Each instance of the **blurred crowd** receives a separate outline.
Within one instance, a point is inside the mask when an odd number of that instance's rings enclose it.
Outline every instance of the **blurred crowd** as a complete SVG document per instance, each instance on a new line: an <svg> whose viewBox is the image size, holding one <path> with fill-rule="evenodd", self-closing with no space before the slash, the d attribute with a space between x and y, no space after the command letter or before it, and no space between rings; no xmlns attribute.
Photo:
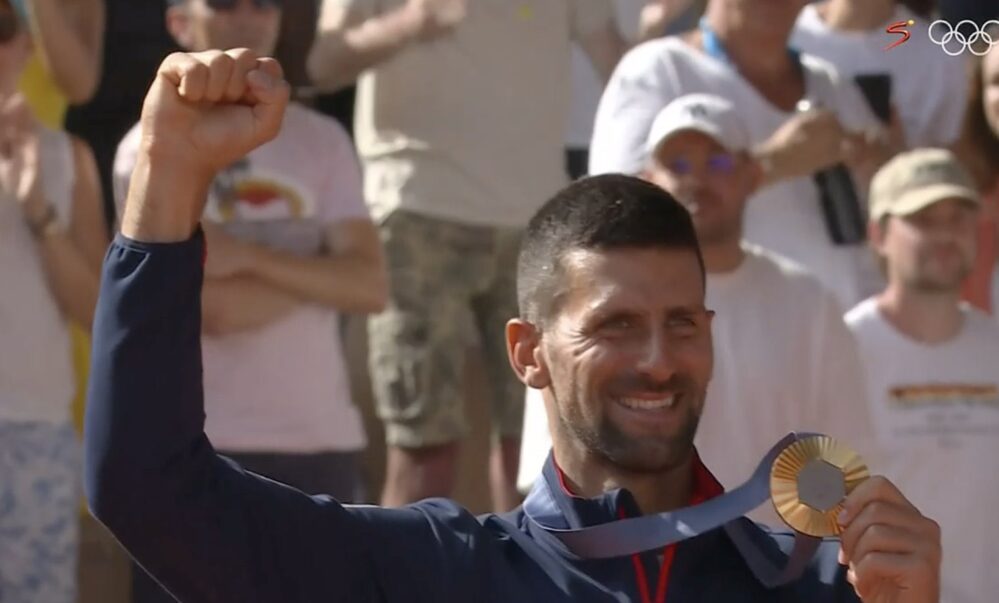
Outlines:
<svg viewBox="0 0 999 603"><path fill-rule="evenodd" d="M79 438L85 412L87 349L103 254L116 229L143 137L140 119L144 94L167 53L245 47L280 58L296 94L278 137L216 176L202 222L208 243L201 314L207 432L219 452L258 474L343 501L398 506L429 497L452 495L469 424L464 408L469 349L481 355L485 385L471 400L489 410L491 455L476 473L497 512L517 507L550 453L550 430L565 429L563 392L526 388L508 367L505 322L519 313L515 283L521 229L540 205L570 180L611 171L639 175L671 192L691 212L703 252L708 305L713 311L715 366L697 436L698 453L726 488L738 487L773 443L792 430L828 433L859 451L943 528L945 603L989 602L999 583L988 564L999 551L999 527L989 513L999 501L999 318L999 3L955 0L280 0L0 0L0 601L54 603L76 601L80 523ZM370 443L352 389L343 329L348 315L367 316L367 372L387 446L384 484L370 484L361 468ZM136 566L131 595L137 603L174 600ZM601 329L626 338L630 319L611 315ZM760 509L754 519L777 523L772 510Z"/></svg>

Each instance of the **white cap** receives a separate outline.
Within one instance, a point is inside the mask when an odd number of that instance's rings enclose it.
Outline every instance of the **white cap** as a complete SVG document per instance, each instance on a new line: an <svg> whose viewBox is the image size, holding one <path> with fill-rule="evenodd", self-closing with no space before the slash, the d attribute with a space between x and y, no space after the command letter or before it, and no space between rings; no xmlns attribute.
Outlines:
<svg viewBox="0 0 999 603"><path fill-rule="evenodd" d="M733 103L721 97L707 94L690 94L676 98L660 111L652 124L646 144L646 151L651 158L662 142L669 137L681 131L691 130L700 132L714 139L732 153L747 150L750 146L749 135L740 118Z"/></svg>

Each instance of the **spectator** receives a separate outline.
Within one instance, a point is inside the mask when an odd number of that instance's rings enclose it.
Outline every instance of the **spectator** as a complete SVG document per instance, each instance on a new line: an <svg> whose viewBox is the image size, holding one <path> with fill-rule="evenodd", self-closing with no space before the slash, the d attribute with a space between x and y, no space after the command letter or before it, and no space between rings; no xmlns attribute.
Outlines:
<svg viewBox="0 0 999 603"><path fill-rule="evenodd" d="M14 0L15 4L27 15L36 52L26 68L21 82L21 86L37 118L49 128L61 128L68 103L80 104L92 99L100 79L105 21L105 0Z"/></svg>
<svg viewBox="0 0 999 603"><path fill-rule="evenodd" d="M75 388L67 321L90 327L98 290L97 272L108 241L100 211L98 181L92 155L82 142L39 124L16 87L31 54L30 33L8 0L0 0L0 274L4 280L0 292L0 457L0 592L4 600L55 603L76 603L79 482L78 446L69 411Z"/></svg>
<svg viewBox="0 0 999 603"><path fill-rule="evenodd" d="M890 78L890 98L907 147L950 146L960 136L968 86L967 55L950 56L929 39L929 19L933 9L933 0L825 0L804 6L791 37L791 45L804 52L830 61L844 78L883 76ZM899 38L885 34L888 25L899 22L913 23L905 26L911 37L904 44L886 51L886 47Z"/></svg>
<svg viewBox="0 0 999 603"><path fill-rule="evenodd" d="M355 131L365 170L366 198L380 227L388 258L391 297L388 310L369 322L370 368L380 417L385 421L388 447L384 504L393 506L452 492L460 440L467 430L462 408L462 375L471 330L481 342L492 395L492 428L495 436L489 471L494 508L511 509L518 499L514 485L521 432L523 389L509 372L503 345L503 322L515 312L514 270L521 229L539 204L564 183L564 139L568 108L570 40L579 42L605 78L613 69L622 48L609 0L533 0L483 3L460 0L377 2L373 0L325 0L309 68L315 82L325 88L347 84L360 74Z"/></svg>
<svg viewBox="0 0 999 603"><path fill-rule="evenodd" d="M999 326L978 311L959 302L961 284L973 262L976 215L981 202L970 177L949 151L927 148L899 155L881 170L871 185L871 242L887 273L888 287L878 295L863 302L846 315L847 323L856 335L867 371L869 398L883 458L883 472L897 482L911 500L939 521L943 536L942 602L983 603L993 601L999 585L999 576L992 567L999 540L999 525L993 519L995 501L999 500L999 485L990 466L999 453Z"/></svg>
<svg viewBox="0 0 999 603"><path fill-rule="evenodd" d="M600 75L582 48L574 43L572 51L572 93L566 142L567 150L567 172L572 180L586 175L588 170L589 146L593 131L593 121L606 79ZM615 0L617 22L620 35L627 41L645 41L665 35L669 30L680 26L692 18L695 22L700 12L702 0Z"/></svg>
<svg viewBox="0 0 999 603"><path fill-rule="evenodd" d="M974 268L964 286L962 297L983 311L999 315L995 308L999 301L999 222L999 135L999 52L990 52L973 64L971 93L965 121L963 138L955 149L962 161L971 171L983 196L978 233L978 246ZM999 27L993 27L989 30L994 38L999 35Z"/></svg>
<svg viewBox="0 0 999 603"><path fill-rule="evenodd" d="M637 173L645 166L644 142L654 117L670 100L687 93L712 93L733 101L748 128L756 164L765 175L765 186L750 200L745 217L745 239L801 263L834 292L843 308L861 299L866 269L875 272L860 244L834 245L823 223L819 192L811 177L816 172L850 158L858 169L881 160L888 149L866 144L857 133L882 130L853 83L843 79L830 65L813 57L787 50L788 39L801 5L798 0L780 0L761 4L753 0L711 0L698 31L645 43L627 53L606 88L596 118L590 165L592 173L616 172ZM797 103L804 98L826 108L796 114Z"/></svg>
<svg viewBox="0 0 999 603"><path fill-rule="evenodd" d="M338 324L338 313L378 311L385 302L385 276L378 236L363 203L359 167L347 132L333 120L294 103L288 109L278 137L227 169L214 181L205 214L208 250L202 307L204 379L208 432L221 451L247 468L310 493L327 493L343 501L361 502L360 454L366 443L359 411L353 406ZM167 25L181 46L195 50L248 47L263 55L272 53L278 34L282 8L278 2L193 0L177 0L167 11ZM138 125L122 140L115 166L117 196L123 202L141 143L142 129ZM140 570L133 585L137 601L161 600L149 591L155 588Z"/></svg>
<svg viewBox="0 0 999 603"><path fill-rule="evenodd" d="M732 103L717 96L697 94L676 98L655 119L648 138L649 161L644 176L669 192L690 210L707 271L707 304L716 314L711 326L716 362L698 429L697 443L700 456L727 490L741 485L773 443L791 431L800 430L828 433L863 451L873 443L861 367L855 341L844 323L836 300L816 279L788 260L742 241L742 215L756 178L748 154L750 138ZM540 390L531 390L525 415L538 424L546 424ZM535 444L535 457L522 459L522 466L536 463L529 481L538 476L549 446ZM776 519L771 509L760 509L753 517L768 522ZM525 434L538 430L525 419Z"/></svg>
<svg viewBox="0 0 999 603"><path fill-rule="evenodd" d="M90 145L96 158L104 197L104 212L109 231L113 229L116 222L112 175L115 152L122 138L138 120L143 97L148 89L160 60L177 47L166 30L164 20L166 0L103 0L106 16L100 84L89 102L68 107L65 122L66 129L82 138Z"/></svg>

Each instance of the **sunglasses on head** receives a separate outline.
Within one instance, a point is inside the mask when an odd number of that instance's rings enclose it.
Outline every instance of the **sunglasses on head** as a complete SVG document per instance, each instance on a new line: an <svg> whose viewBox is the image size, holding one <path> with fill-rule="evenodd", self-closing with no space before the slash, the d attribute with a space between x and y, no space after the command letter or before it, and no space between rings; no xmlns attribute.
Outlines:
<svg viewBox="0 0 999 603"><path fill-rule="evenodd" d="M241 0L205 0L207 5L214 10L232 10L238 5ZM251 0L254 7L258 9L276 8L280 8L282 3L281 0Z"/></svg>

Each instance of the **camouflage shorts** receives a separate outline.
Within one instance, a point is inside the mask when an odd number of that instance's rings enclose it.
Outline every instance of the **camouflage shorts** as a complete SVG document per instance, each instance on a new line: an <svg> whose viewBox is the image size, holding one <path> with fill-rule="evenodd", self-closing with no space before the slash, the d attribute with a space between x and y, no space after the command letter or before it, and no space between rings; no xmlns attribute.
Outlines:
<svg viewBox="0 0 999 603"><path fill-rule="evenodd" d="M391 282L390 302L386 311L369 319L369 368L380 418L385 422L387 444L405 448L417 448L458 441L466 432L463 379L468 347L477 340L481 343L489 387L487 394L475 400L490 403L493 433L502 437L519 437L522 428L523 388L508 364L504 332L506 321L517 315L515 280L520 231L462 225L397 209L380 226Z"/></svg>

